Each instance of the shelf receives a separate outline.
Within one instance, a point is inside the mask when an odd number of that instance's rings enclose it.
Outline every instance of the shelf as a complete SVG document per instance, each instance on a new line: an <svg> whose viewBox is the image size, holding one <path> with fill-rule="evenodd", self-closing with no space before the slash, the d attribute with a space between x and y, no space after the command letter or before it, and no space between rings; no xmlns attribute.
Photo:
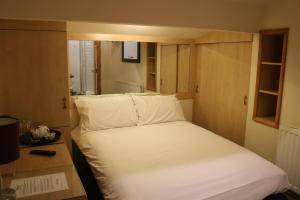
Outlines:
<svg viewBox="0 0 300 200"><path fill-rule="evenodd" d="M253 118L255 121L274 128L278 128L279 125L282 96L283 82L287 45L288 29L273 29L271 30L266 30L260 31L260 37L257 76L254 107Z"/></svg>
<svg viewBox="0 0 300 200"><path fill-rule="evenodd" d="M278 96L279 94L277 90L259 90L260 94L261 93L267 94L274 95Z"/></svg>
<svg viewBox="0 0 300 200"><path fill-rule="evenodd" d="M283 64L279 62L261 62L261 64L266 65L279 66L281 66Z"/></svg>
<svg viewBox="0 0 300 200"><path fill-rule="evenodd" d="M156 73L157 68L156 63L156 58L157 60L156 53L156 43L147 43L147 89L155 92L156 90L156 82L157 78Z"/></svg>
<svg viewBox="0 0 300 200"><path fill-rule="evenodd" d="M156 88L150 87L148 87L148 90L152 91L156 91Z"/></svg>
<svg viewBox="0 0 300 200"><path fill-rule="evenodd" d="M264 116L260 117L256 117L255 116L254 121L259 122L266 125L276 128L277 126L275 120L275 116Z"/></svg>
<svg viewBox="0 0 300 200"><path fill-rule="evenodd" d="M284 44L284 39L285 37L283 33L273 34L267 34L263 33L260 35L261 39L261 60L264 61L270 61L278 63L282 62L282 56Z"/></svg>
<svg viewBox="0 0 300 200"><path fill-rule="evenodd" d="M154 72L148 72L148 74L152 75L156 75L156 73Z"/></svg>

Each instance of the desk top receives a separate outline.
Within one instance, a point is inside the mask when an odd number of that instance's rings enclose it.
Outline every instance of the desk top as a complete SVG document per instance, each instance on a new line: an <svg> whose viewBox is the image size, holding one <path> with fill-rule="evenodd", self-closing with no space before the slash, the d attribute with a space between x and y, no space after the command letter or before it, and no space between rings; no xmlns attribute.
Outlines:
<svg viewBox="0 0 300 200"><path fill-rule="evenodd" d="M43 146L33 147L24 148L20 149L20 158L16 161L10 164L5 165L1 167L4 185L5 187L9 187L11 180L15 179L38 176L50 174L61 173L65 173L69 188L70 189L66 190L39 195L31 196L21 199L24 200L37 200L49 199L53 200L64 199L80 199L84 200L87 199L86 194L76 170L74 166L69 153L64 143L60 144L55 144ZM48 157L39 155L33 155L29 154L30 151L35 149L44 150L52 150L56 151L56 155L52 157Z"/></svg>

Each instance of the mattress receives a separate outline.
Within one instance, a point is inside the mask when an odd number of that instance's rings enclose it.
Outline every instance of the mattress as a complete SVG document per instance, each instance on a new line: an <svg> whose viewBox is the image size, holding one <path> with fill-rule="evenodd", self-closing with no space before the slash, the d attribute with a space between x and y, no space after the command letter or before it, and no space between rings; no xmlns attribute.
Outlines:
<svg viewBox="0 0 300 200"><path fill-rule="evenodd" d="M107 200L230 200L260 200L271 194L285 191L288 186L288 179L286 173L273 164L248 150L209 131L185 121L172 122L141 126L128 127L81 133L78 128L72 132L72 137L86 158L93 172L99 186L103 192Z"/></svg>

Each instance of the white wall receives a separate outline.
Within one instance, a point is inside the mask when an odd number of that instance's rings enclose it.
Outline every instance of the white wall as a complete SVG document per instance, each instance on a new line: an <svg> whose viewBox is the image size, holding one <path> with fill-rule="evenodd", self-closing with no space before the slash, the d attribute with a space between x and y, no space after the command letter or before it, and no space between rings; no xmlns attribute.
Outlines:
<svg viewBox="0 0 300 200"><path fill-rule="evenodd" d="M280 125L298 127L300 127L300 58L299 54L300 50L300 0L284 0L286 1L275 0L272 5L268 7L265 14L261 25L261 29L280 28L289 27L290 29L287 54L286 67L281 115L281 120ZM270 128L255 122L252 119L255 86L258 48L258 37L257 34L254 38L253 55L252 62L249 99L249 105L246 132L245 146L266 158L272 161L275 161L278 133L278 129Z"/></svg>
<svg viewBox="0 0 300 200"><path fill-rule="evenodd" d="M140 63L130 63L122 62L122 47L121 42L101 41L101 80L102 78L101 85L103 94L115 93L134 92L140 92L141 87L146 88L146 43L141 43L141 52Z"/></svg>
<svg viewBox="0 0 300 200"><path fill-rule="evenodd" d="M178 26L204 28L247 31L253 31L257 30L259 21L263 11L263 7L260 4L265 1L255 0L191 0L187 1L179 0L153 0L149 1L129 0L87 0L83 1L75 0L45 0L41 1L35 0L28 0L24 1L16 0L0 0L0 18L16 18L39 19L85 21L93 21L115 23L150 25L155 25Z"/></svg>

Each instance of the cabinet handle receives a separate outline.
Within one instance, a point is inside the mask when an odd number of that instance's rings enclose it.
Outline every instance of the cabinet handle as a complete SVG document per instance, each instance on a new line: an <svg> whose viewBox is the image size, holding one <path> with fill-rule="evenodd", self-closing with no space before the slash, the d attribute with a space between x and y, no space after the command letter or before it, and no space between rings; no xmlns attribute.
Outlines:
<svg viewBox="0 0 300 200"><path fill-rule="evenodd" d="M244 105L247 105L248 101L248 97L246 96L244 96Z"/></svg>
<svg viewBox="0 0 300 200"><path fill-rule="evenodd" d="M66 97L63 97L62 100L63 104L63 108L64 110L67 109L66 100L67 100Z"/></svg>

